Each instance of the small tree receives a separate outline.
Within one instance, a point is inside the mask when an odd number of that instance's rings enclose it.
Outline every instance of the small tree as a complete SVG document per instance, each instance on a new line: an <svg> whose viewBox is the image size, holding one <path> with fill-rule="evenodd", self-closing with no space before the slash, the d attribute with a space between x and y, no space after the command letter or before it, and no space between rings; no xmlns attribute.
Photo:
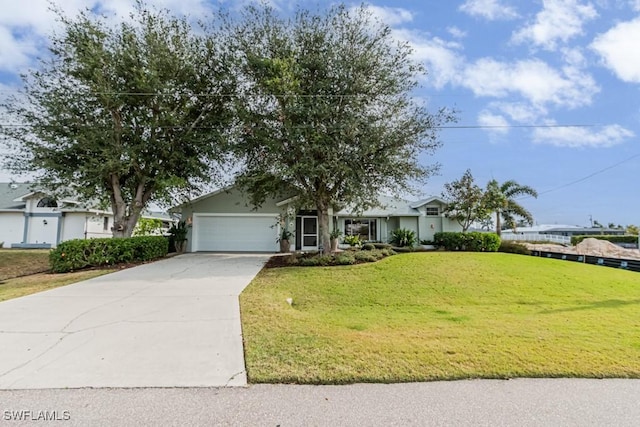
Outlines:
<svg viewBox="0 0 640 427"><path fill-rule="evenodd" d="M62 34L52 37L49 57L42 60L40 68L24 77L24 96L11 98L5 106L9 114L25 127L0 128L15 144L15 153L6 166L16 172L39 172L38 181L56 193L67 188L78 195L110 205L114 215L113 237L130 236L142 211L152 199L169 201L173 192L193 189L219 175L218 162L223 159L227 125L231 121L229 93L233 93L234 86L224 46L216 44L216 35L196 36L186 20L169 16L167 11L152 11L139 0L130 21L111 27L105 18L96 18L87 11L71 19L57 11L63 26Z"/></svg>
<svg viewBox="0 0 640 427"><path fill-rule="evenodd" d="M533 217L531 213L516 201L516 197L526 195L533 197L537 197L537 192L531 187L518 184L515 180L510 180L500 184L493 178L487 185L484 197L484 202L486 209L495 213L495 229L497 234L501 236L502 224L501 219L504 219L504 223L510 228L515 228L516 224L516 217L520 217L529 225L533 224Z"/></svg>
<svg viewBox="0 0 640 427"><path fill-rule="evenodd" d="M377 204L380 192L410 191L412 182L425 180L436 169L417 162L419 153L430 153L439 145L436 128L453 117L445 110L432 114L411 95L424 71L422 65L414 61L410 45L395 41L390 29L376 20L365 7L351 9L339 4L321 15L299 10L291 19L280 19L271 8L249 7L231 42L236 46L242 70L243 85L239 98L239 108L243 131L235 141L236 152L244 161L244 168L236 180L250 195L255 205L285 189L296 194L299 207L317 210L322 247L325 253L330 251L329 210L340 202L359 210Z"/></svg>
<svg viewBox="0 0 640 427"><path fill-rule="evenodd" d="M460 179L445 184L445 190L442 195L447 204L443 212L445 216L458 222L465 233L474 221L484 221L488 216L489 212L485 205L485 195L482 189L476 184L471 172L468 168Z"/></svg>

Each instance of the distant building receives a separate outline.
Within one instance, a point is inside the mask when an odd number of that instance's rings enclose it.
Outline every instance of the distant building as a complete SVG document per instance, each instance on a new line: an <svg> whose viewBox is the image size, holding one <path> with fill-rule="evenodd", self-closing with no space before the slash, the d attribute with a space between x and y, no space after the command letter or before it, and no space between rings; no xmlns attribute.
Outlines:
<svg viewBox="0 0 640 427"><path fill-rule="evenodd" d="M97 203L69 198L58 200L49 195L35 184L10 182L0 183L0 240L5 248L52 248L64 240L112 237L113 215L112 211L101 209ZM143 217L162 219L164 232L173 221L169 216L157 214L143 215Z"/></svg>
<svg viewBox="0 0 640 427"><path fill-rule="evenodd" d="M503 240L538 241L547 241L561 243L570 243L572 236L593 235L625 235L625 229L600 228L575 226L569 225L547 224L545 225L538 225L530 227L519 227L515 230L503 230L501 236Z"/></svg>

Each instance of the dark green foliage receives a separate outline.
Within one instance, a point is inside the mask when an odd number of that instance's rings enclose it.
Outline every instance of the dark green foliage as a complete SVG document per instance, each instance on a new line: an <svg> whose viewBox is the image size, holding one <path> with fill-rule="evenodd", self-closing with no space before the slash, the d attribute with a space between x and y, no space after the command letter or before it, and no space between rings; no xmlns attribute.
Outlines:
<svg viewBox="0 0 640 427"><path fill-rule="evenodd" d="M392 245L387 243L373 243L374 247L377 249L391 249L392 247Z"/></svg>
<svg viewBox="0 0 640 427"><path fill-rule="evenodd" d="M440 232L435 234L434 239L434 243L438 246L450 251L496 252L499 248L501 239L497 234L493 233L469 232Z"/></svg>
<svg viewBox="0 0 640 427"><path fill-rule="evenodd" d="M387 249L373 249L368 250L352 249L328 255L323 255L316 252L297 254L293 254L287 257L282 264L277 266L302 266L306 267L313 266L324 266L351 265L359 263L373 262L397 254L393 250Z"/></svg>
<svg viewBox="0 0 640 427"><path fill-rule="evenodd" d="M392 231L391 236L390 242L394 245L398 247L412 247L416 244L417 240L416 233L412 230L403 228Z"/></svg>
<svg viewBox="0 0 640 427"><path fill-rule="evenodd" d="M614 243L638 243L638 236L634 235L586 235L582 236L571 236L571 244L575 246L582 241L587 238L593 238L601 240L605 240Z"/></svg>
<svg viewBox="0 0 640 427"><path fill-rule="evenodd" d="M366 243L362 245L362 250L371 251L375 249L376 249L375 245L371 243Z"/></svg>
<svg viewBox="0 0 640 427"><path fill-rule="evenodd" d="M273 8L250 6L245 8L240 25L229 41L240 62L243 86L238 97L238 120L243 131L232 141L244 167L236 180L250 194L252 203L259 204L268 197L278 195L283 186L295 192L299 206L314 206L318 212L320 242L326 252L330 249L329 207L339 203L353 206L357 209L370 207L378 202L377 197L383 190L411 191L413 182L424 182L438 167L425 165L424 155L432 153L440 144L438 138L439 127L453 119L452 114L445 109L431 113L424 104L415 100L414 91L425 72L423 64L417 62L409 44L399 43L390 28L379 22L366 6L354 7L339 4L319 13L301 8L284 19Z"/></svg>
<svg viewBox="0 0 640 427"><path fill-rule="evenodd" d="M187 239L188 229L185 221L180 221L176 224L173 224L169 230L169 234L173 237L176 242L181 242Z"/></svg>
<svg viewBox="0 0 640 427"><path fill-rule="evenodd" d="M531 251L521 244L509 241L502 240L500 244L498 251L499 252L518 254L526 255L530 255Z"/></svg>
<svg viewBox="0 0 640 427"><path fill-rule="evenodd" d="M485 200L484 191L476 184L471 172L468 168L461 178L445 184L442 196L447 203L443 212L446 217L456 221L461 225L463 232L466 232L473 222L482 220L487 217L489 212L485 205Z"/></svg>
<svg viewBox="0 0 640 427"><path fill-rule="evenodd" d="M357 261L372 262L376 261L378 258L374 255L372 251L359 251L354 253L354 256Z"/></svg>
<svg viewBox="0 0 640 427"><path fill-rule="evenodd" d="M82 239L71 240L63 242L50 252L49 258L52 270L56 273L63 273L89 267L95 267L122 263L146 261L166 256L168 249L168 239L163 236L138 236L140 237L122 238Z"/></svg>
<svg viewBox="0 0 640 427"><path fill-rule="evenodd" d="M236 118L231 114L232 97L219 95L234 93L235 87L226 45L219 42L216 28L193 29L189 21L149 7L143 1L135 1L131 18L112 26L111 17L86 11L74 17L67 17L51 2L62 28L51 37L49 49L37 68L29 69L24 78L24 89L19 96L10 97L2 109L7 115L5 122L26 124L18 127L0 127L0 131L15 147L9 153L6 166L17 172L39 172L38 182L60 193L73 183L73 196L98 200L114 211L114 237L130 237L142 211L151 200L170 203L175 193L188 193L220 176L219 162L223 161L230 123Z"/></svg>
<svg viewBox="0 0 640 427"><path fill-rule="evenodd" d="M356 263L356 260L352 252L342 252L342 253L336 254L334 258L335 264L338 265L351 265Z"/></svg>

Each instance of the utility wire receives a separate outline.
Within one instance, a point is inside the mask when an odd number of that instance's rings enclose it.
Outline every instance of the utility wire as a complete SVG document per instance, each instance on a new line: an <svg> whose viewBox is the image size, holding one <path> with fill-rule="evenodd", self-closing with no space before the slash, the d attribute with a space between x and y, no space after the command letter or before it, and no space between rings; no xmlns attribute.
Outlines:
<svg viewBox="0 0 640 427"><path fill-rule="evenodd" d="M620 165L640 157L640 152L614 164L601 169L583 177L565 184L538 193L538 196L566 188L573 185L583 182L595 176L605 172L614 168ZM533 196L526 195L516 199L518 200L529 198Z"/></svg>

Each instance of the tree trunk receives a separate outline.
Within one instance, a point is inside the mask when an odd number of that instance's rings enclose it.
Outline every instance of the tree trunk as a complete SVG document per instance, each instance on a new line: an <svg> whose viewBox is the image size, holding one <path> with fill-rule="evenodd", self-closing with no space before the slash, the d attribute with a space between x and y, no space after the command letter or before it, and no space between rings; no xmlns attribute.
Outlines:
<svg viewBox="0 0 640 427"><path fill-rule="evenodd" d="M328 203L321 201L317 201L316 205L318 217L320 243L322 247L322 254L329 254L331 251L330 233L329 224Z"/></svg>
<svg viewBox="0 0 640 427"><path fill-rule="evenodd" d="M496 234L499 236L501 236L501 228L500 211L496 211Z"/></svg>

